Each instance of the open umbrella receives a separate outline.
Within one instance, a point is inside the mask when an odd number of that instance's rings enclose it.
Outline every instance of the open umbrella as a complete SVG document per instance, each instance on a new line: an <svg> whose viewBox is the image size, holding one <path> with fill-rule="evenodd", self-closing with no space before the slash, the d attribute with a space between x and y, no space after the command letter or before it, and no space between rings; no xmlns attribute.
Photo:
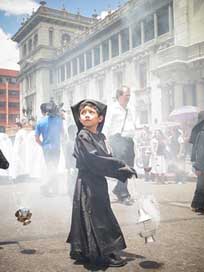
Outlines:
<svg viewBox="0 0 204 272"><path fill-rule="evenodd" d="M183 107L175 109L171 112L169 116L169 120L179 121L183 121L192 120L196 119L198 116L199 111L200 111L198 107L192 106L183 106Z"/></svg>

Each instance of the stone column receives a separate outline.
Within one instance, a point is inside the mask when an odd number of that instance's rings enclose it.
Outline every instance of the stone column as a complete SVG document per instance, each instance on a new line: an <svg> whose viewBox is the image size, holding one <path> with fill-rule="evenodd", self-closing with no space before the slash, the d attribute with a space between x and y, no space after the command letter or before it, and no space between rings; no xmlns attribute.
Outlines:
<svg viewBox="0 0 204 272"><path fill-rule="evenodd" d="M172 33L173 29L173 18L172 7L170 3L168 7L169 17L169 32Z"/></svg>
<svg viewBox="0 0 204 272"><path fill-rule="evenodd" d="M144 24L142 21L140 26L141 28L141 44L144 44Z"/></svg>
<svg viewBox="0 0 204 272"><path fill-rule="evenodd" d="M162 121L166 121L169 115L169 106L168 101L167 90L166 86L162 86L161 89L161 110L162 114L161 119Z"/></svg>
<svg viewBox="0 0 204 272"><path fill-rule="evenodd" d="M103 55L102 44L99 45L100 53L100 64L104 63L103 62Z"/></svg>
<svg viewBox="0 0 204 272"><path fill-rule="evenodd" d="M86 53L82 54L84 55L84 71L88 70L87 69L87 64L86 57Z"/></svg>
<svg viewBox="0 0 204 272"><path fill-rule="evenodd" d="M119 57L122 53L122 41L121 32L119 32L118 34L118 38L119 52Z"/></svg>
<svg viewBox="0 0 204 272"><path fill-rule="evenodd" d="M183 105L183 84L181 83L175 83L174 90L174 97L175 109L178 108L182 107Z"/></svg>
<svg viewBox="0 0 204 272"><path fill-rule="evenodd" d="M92 63L91 67L95 66L94 65L94 49L91 49L91 63Z"/></svg>
<svg viewBox="0 0 204 272"><path fill-rule="evenodd" d="M189 31L189 3L193 1L178 0L174 0L174 34L175 44L179 46L185 46L189 45L190 38Z"/></svg>
<svg viewBox="0 0 204 272"><path fill-rule="evenodd" d="M204 81L198 81L196 85L196 91L197 103L196 103L198 107L202 110L204 110Z"/></svg>
<svg viewBox="0 0 204 272"><path fill-rule="evenodd" d="M59 66L58 71L58 81L60 85L61 82L61 68Z"/></svg>
<svg viewBox="0 0 204 272"><path fill-rule="evenodd" d="M158 21L157 23L158 19L157 21L157 15L158 14L154 13L154 38L156 39L158 36Z"/></svg>
<svg viewBox="0 0 204 272"><path fill-rule="evenodd" d="M77 64L77 76L80 72L79 63L79 57L76 58Z"/></svg>
<svg viewBox="0 0 204 272"><path fill-rule="evenodd" d="M112 43L111 39L108 40L109 48L109 61L112 57Z"/></svg>
<svg viewBox="0 0 204 272"><path fill-rule="evenodd" d="M129 28L129 50L132 50L133 46L132 33L132 25L130 25Z"/></svg>
<svg viewBox="0 0 204 272"><path fill-rule="evenodd" d="M70 61L70 78L74 77L73 76L73 63L74 62Z"/></svg>
<svg viewBox="0 0 204 272"><path fill-rule="evenodd" d="M64 65L65 80L66 82L67 79L67 71L66 62Z"/></svg>

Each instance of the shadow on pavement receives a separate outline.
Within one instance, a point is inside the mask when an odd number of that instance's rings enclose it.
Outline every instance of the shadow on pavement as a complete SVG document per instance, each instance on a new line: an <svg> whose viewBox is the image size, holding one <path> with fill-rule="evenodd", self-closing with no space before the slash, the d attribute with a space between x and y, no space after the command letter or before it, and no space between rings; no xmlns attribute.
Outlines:
<svg viewBox="0 0 204 272"><path fill-rule="evenodd" d="M127 261L132 261L136 259L143 259L147 258L144 256L131 253L123 251L123 253L122 251L120 256L123 257L125 257Z"/></svg>
<svg viewBox="0 0 204 272"><path fill-rule="evenodd" d="M164 265L163 263L159 263L154 261L150 261L146 260L148 261L143 261L139 263L140 266L145 269L159 269Z"/></svg>
<svg viewBox="0 0 204 272"><path fill-rule="evenodd" d="M24 249L20 251L22 254L33 255L31 254L36 254L37 251L34 249Z"/></svg>

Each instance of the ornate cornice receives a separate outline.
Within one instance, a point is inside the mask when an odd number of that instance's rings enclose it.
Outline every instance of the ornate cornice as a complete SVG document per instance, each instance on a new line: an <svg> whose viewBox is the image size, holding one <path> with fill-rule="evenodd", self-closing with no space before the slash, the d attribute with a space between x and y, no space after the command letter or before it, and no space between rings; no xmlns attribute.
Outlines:
<svg viewBox="0 0 204 272"><path fill-rule="evenodd" d="M89 27L97 20L95 19L79 15L72 14L66 11L62 10L57 10L49 8L44 6L40 6L36 12L25 22L12 38L13 41L15 41L19 43L26 35L30 33L31 30L41 22L46 22L59 25L64 25L80 28L83 30Z"/></svg>

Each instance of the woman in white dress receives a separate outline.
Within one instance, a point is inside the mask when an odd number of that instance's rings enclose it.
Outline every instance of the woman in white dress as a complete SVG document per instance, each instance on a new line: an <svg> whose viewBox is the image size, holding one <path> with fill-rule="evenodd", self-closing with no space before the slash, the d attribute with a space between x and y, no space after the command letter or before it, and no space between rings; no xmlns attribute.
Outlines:
<svg viewBox="0 0 204 272"><path fill-rule="evenodd" d="M164 183L165 179L165 175L167 171L167 165L165 155L166 149L166 145L165 138L163 134L159 129L158 131L156 131L151 141L151 158L152 174L155 179L159 182Z"/></svg>
<svg viewBox="0 0 204 272"><path fill-rule="evenodd" d="M16 179L17 177L27 175L28 173L26 167L26 144L27 132L22 123L18 122L16 124L18 128L18 130L15 136L15 138L13 146L13 153L11 167L11 175L12 179Z"/></svg>

